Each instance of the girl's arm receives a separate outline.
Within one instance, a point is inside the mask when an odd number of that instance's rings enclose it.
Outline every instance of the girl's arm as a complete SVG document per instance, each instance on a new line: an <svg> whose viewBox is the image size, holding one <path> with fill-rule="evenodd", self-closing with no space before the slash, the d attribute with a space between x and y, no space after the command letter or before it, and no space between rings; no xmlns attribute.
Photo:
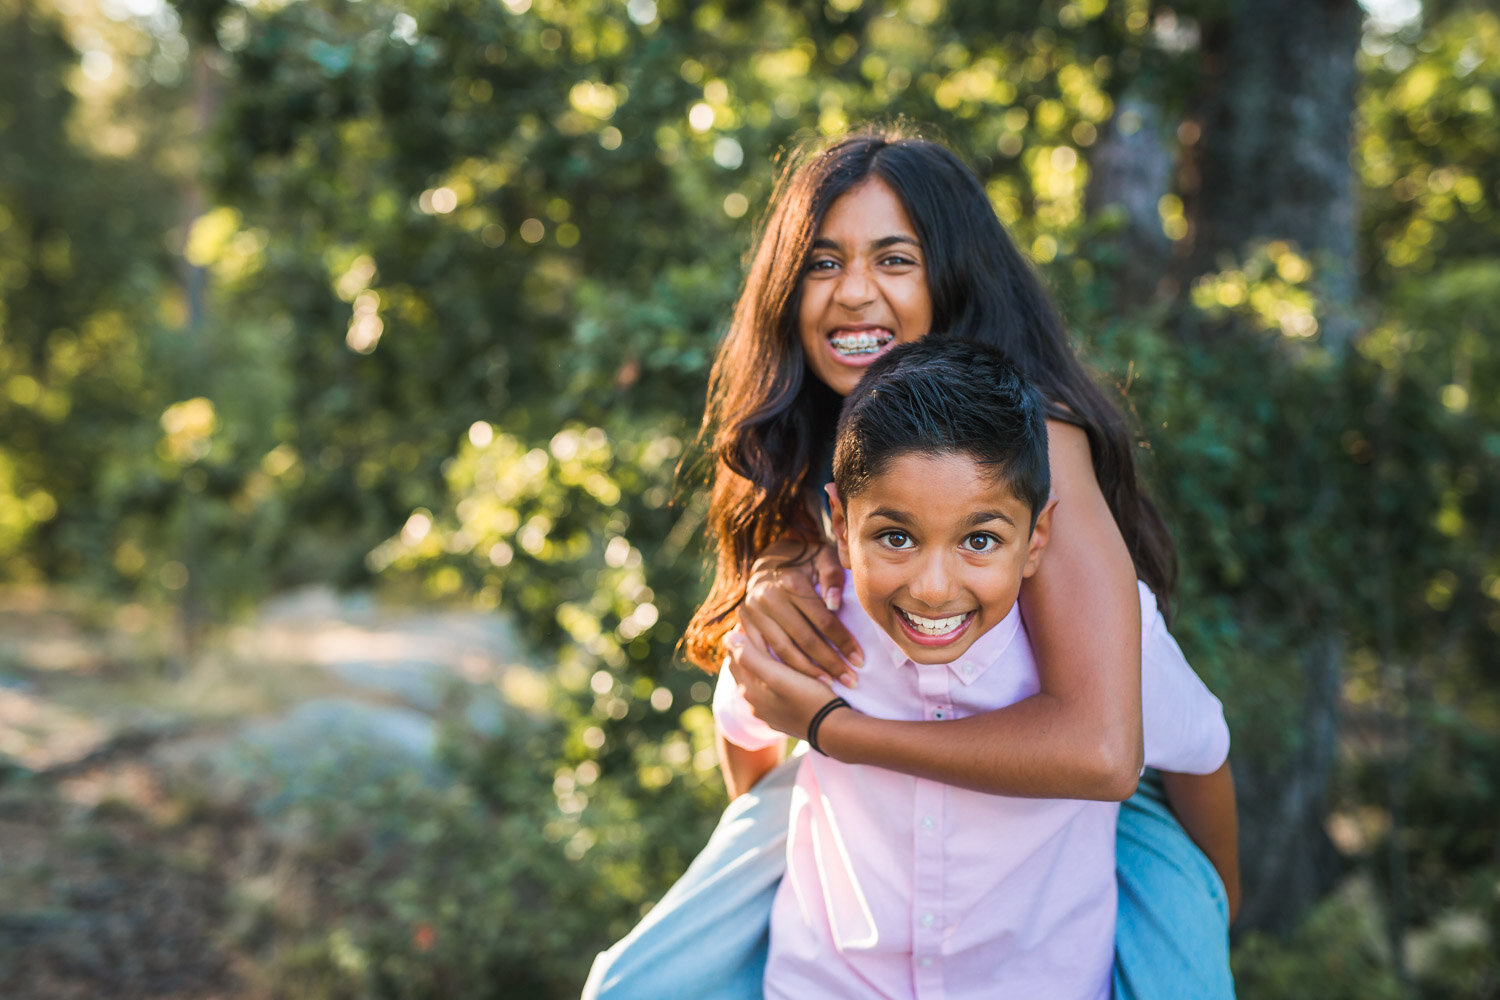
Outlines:
<svg viewBox="0 0 1500 1000"><path fill-rule="evenodd" d="M1228 759L1218 770L1206 776L1163 771L1161 775L1168 802L1187 834L1207 857L1221 878L1225 889L1229 918L1232 924L1239 909L1240 893L1237 830L1237 813L1233 779Z"/></svg>
<svg viewBox="0 0 1500 1000"><path fill-rule="evenodd" d="M940 722L901 722L872 718L850 710L835 710L821 725L818 742L829 755L847 762L869 764L988 793L1022 796L1123 800L1135 791L1142 763L1139 599L1132 560L1096 481L1084 431L1049 420L1049 448L1055 508L1049 544L1038 569L1022 588L1021 606L1038 664L1041 692L1004 708L968 719ZM730 646L735 672L759 717L781 731L801 737L814 711L832 697L827 686L778 662L753 641L736 640Z"/></svg>

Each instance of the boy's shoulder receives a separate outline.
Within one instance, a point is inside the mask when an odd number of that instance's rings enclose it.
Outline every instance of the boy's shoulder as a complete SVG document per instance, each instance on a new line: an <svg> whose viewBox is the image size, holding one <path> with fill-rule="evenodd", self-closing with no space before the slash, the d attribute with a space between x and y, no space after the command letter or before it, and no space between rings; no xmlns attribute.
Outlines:
<svg viewBox="0 0 1500 1000"><path fill-rule="evenodd" d="M1166 632L1166 626L1164 618L1155 594L1145 582L1138 579L1137 584L1138 593L1141 609L1141 639L1144 646L1156 630Z"/></svg>

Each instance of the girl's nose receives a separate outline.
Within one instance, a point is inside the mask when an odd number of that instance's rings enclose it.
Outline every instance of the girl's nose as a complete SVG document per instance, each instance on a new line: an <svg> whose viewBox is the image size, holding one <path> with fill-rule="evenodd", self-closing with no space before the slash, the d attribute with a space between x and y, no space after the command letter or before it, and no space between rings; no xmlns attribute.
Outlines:
<svg viewBox="0 0 1500 1000"><path fill-rule="evenodd" d="M835 292L835 301L842 307L849 310L856 310L868 306L875 299L875 285L866 267L860 263L855 263L848 268L840 280Z"/></svg>

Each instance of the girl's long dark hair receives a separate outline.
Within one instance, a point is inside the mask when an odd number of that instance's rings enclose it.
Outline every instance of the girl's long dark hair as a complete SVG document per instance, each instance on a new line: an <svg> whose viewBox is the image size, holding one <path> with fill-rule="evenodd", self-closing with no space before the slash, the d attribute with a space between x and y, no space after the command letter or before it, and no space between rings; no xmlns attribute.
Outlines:
<svg viewBox="0 0 1500 1000"><path fill-rule="evenodd" d="M815 495L828 456L841 398L808 372L796 326L801 284L813 239L831 203L864 180L877 176L896 192L912 221L924 251L933 318L930 335L962 337L997 349L1041 390L1050 402L1050 417L1076 425L1087 433L1096 477L1133 559L1137 573L1165 605L1176 584L1176 553L1163 520L1137 479L1129 424L1121 411L1098 387L1072 352L1060 316L1033 268L1007 235L976 176L948 148L892 128L869 128L789 158L778 179L729 329L714 359L699 443L714 460L708 525L717 546L717 562L712 588L686 628L682 647L687 659L710 671L718 670L724 636L733 626L755 559L774 542L791 536L813 547L823 539Z"/></svg>

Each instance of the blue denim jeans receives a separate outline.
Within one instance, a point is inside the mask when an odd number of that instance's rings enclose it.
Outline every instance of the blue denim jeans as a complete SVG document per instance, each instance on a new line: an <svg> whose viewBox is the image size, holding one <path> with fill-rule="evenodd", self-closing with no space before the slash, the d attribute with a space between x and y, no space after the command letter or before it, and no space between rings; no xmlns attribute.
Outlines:
<svg viewBox="0 0 1500 1000"><path fill-rule="evenodd" d="M582 1000L759 1000L768 947L770 906L785 868L787 822L797 763L793 758L769 773L748 793L731 803L705 848L680 879L628 936L596 958ZM1136 794L1121 807L1117 837L1119 900L1113 994L1116 1000L1232 1000L1234 994L1229 965L1226 898L1219 877L1167 808L1158 780L1149 770Z"/></svg>

